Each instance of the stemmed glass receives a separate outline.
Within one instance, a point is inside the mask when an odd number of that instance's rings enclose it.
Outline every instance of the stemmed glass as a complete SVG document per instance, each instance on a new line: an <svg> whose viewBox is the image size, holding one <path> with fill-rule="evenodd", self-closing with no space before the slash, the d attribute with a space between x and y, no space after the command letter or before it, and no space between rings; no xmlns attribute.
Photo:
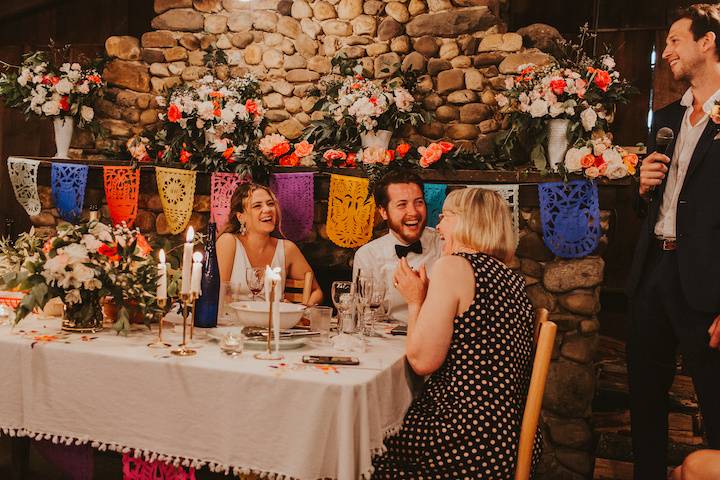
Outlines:
<svg viewBox="0 0 720 480"><path fill-rule="evenodd" d="M376 336L380 337L381 335L375 332L374 325L375 321L378 320L379 316L378 312L385 302L386 290L385 282L374 282L372 292L369 299L369 304L368 306L371 313L365 318L365 336Z"/></svg>
<svg viewBox="0 0 720 480"><path fill-rule="evenodd" d="M252 295L252 300L255 301L258 294L263 290L264 286L264 277L265 269L257 267L248 267L246 270L246 279L248 287Z"/></svg>
<svg viewBox="0 0 720 480"><path fill-rule="evenodd" d="M353 286L352 282L346 281L336 281L332 283L331 292L332 301L338 313L338 333L341 334L349 328L351 333L355 325L352 325L352 315L354 296Z"/></svg>
<svg viewBox="0 0 720 480"><path fill-rule="evenodd" d="M374 282L372 276L358 276L356 286L357 290L356 295L356 300L358 308L358 317L359 319L357 327L358 332L364 335L367 329L368 316L369 308L374 288Z"/></svg>

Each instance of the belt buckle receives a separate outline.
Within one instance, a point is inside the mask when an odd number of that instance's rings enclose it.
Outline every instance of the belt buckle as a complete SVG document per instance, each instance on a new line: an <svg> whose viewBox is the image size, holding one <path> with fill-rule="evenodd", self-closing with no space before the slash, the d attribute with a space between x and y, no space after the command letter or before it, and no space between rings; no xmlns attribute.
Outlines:
<svg viewBox="0 0 720 480"><path fill-rule="evenodd" d="M673 251L677 249L677 244L676 240L672 240L664 239L662 241L662 250L665 251Z"/></svg>

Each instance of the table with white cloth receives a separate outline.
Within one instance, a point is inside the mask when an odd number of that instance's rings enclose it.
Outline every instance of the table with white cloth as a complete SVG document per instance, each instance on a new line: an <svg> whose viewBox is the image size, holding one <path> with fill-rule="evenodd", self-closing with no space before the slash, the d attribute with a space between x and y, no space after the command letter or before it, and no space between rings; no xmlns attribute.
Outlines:
<svg viewBox="0 0 720 480"><path fill-rule="evenodd" d="M301 349L284 351L284 360L271 362L254 359L250 349L237 358L225 355L214 342L196 339L198 355L191 357L171 356L168 349L147 348L154 335L144 330L131 331L126 338L108 330L93 335L60 334L60 319L29 318L12 329L8 324L0 327L0 428L4 434L93 446L193 467L206 466L215 472L271 474L275 478L317 479L321 478L354 479L370 477L372 456L383 451L383 439L399 428L412 398L413 379L404 359L404 338L371 338L366 353L352 354L360 359L359 366L325 367L301 364L301 355L334 353L311 342ZM178 343L179 335L170 333L165 340Z"/></svg>

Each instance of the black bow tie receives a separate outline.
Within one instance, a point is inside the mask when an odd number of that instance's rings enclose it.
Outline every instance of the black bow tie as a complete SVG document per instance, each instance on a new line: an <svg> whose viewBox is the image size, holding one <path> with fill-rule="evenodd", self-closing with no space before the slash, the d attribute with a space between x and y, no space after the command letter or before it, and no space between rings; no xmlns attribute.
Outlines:
<svg viewBox="0 0 720 480"><path fill-rule="evenodd" d="M398 258L402 258L407 256L411 252L418 254L422 254L422 246L419 240L409 245L405 246L397 244L395 246L395 250Z"/></svg>

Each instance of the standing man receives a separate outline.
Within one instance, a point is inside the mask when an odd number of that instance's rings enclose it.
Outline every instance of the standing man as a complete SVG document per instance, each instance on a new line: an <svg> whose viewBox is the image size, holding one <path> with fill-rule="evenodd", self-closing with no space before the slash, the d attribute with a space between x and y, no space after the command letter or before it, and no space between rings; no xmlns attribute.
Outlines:
<svg viewBox="0 0 720 480"><path fill-rule="evenodd" d="M361 269L363 275L369 274L375 279L383 279L386 287L386 300L389 305L388 316L403 323L407 323L408 311L407 305L393 283L393 276L400 259L405 257L411 267L418 270L423 264L429 272L433 263L441 256L441 241L439 235L434 229L427 227L427 210L424 197L423 182L416 174L405 171L392 171L383 177L375 187L374 198L383 219L388 223L389 233L372 241L358 249L355 255L353 265L353 279Z"/></svg>
<svg viewBox="0 0 720 480"><path fill-rule="evenodd" d="M651 133L651 144L659 128L668 127L674 131L675 140L665 152L654 152L644 160L640 170L640 194L647 207L648 214L641 229L628 283L628 292L632 298L632 319L628 342L631 424L635 466L634 480L657 480L666 478L668 426L668 393L674 377L676 351L680 352L694 383L704 421L705 431L711 448L720 448L720 320L720 130L719 119L710 116L716 101L720 100L720 5L698 4L680 10L669 31L663 57L669 64L675 80L688 82L690 87L680 100L656 112Z"/></svg>

